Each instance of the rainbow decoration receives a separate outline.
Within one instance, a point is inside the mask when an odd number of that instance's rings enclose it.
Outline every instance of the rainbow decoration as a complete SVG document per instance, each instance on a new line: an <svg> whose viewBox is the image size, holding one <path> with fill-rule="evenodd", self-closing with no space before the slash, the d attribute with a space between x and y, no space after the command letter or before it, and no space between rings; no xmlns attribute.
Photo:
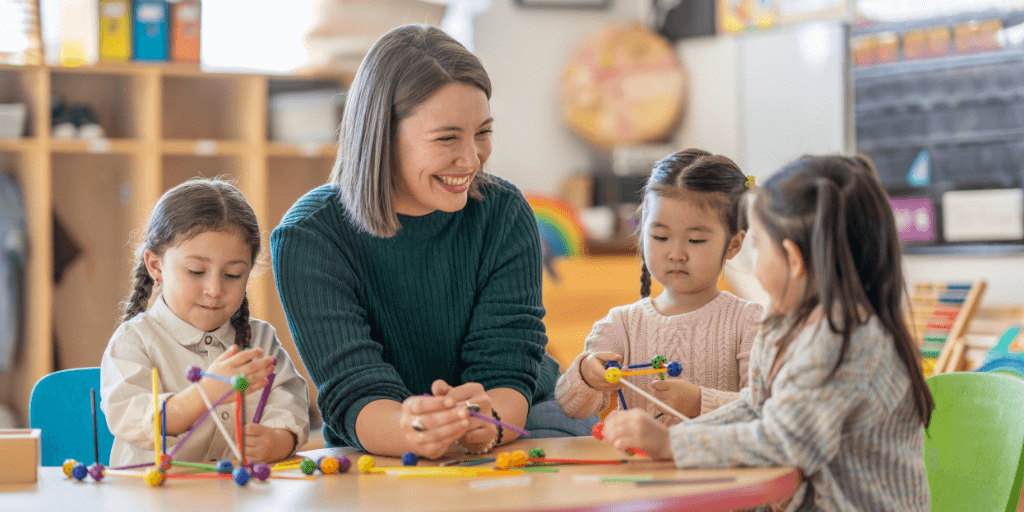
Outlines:
<svg viewBox="0 0 1024 512"><path fill-rule="evenodd" d="M541 239L547 242L554 256L563 256L574 258L583 255L584 233L573 207L563 200L548 196L530 194L525 196L534 212L536 219Z"/></svg>

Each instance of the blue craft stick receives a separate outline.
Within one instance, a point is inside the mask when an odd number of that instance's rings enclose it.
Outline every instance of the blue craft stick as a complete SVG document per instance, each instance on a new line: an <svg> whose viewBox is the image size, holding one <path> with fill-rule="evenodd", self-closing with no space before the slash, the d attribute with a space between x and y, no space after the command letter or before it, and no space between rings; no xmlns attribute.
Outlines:
<svg viewBox="0 0 1024 512"><path fill-rule="evenodd" d="M621 388L618 390L618 394L623 411L624 410L628 410L624 397L624 395Z"/></svg>
<svg viewBox="0 0 1024 512"><path fill-rule="evenodd" d="M642 364L638 364L628 365L627 368L632 369L644 367L648 367L652 366L653 363L640 363Z"/></svg>

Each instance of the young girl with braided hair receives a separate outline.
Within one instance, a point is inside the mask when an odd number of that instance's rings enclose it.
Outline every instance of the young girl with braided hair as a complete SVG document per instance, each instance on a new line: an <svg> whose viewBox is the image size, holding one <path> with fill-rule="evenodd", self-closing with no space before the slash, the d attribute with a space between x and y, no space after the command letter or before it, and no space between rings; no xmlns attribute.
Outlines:
<svg viewBox="0 0 1024 512"><path fill-rule="evenodd" d="M613 394L621 390L628 409L644 410L650 417L662 411L645 397L619 383L609 384L604 377L605 367L611 360L623 365L650 362L659 355L682 364L681 378L648 380L651 395L690 418L715 409L737 398L747 382L750 349L764 308L720 290L717 283L726 262L740 251L747 227L743 198L750 181L730 159L695 148L669 155L656 163L646 186L641 210L640 245L643 261L641 272L641 301L612 309L606 318L595 324L585 343L585 348L556 383L556 398L564 413L571 418L585 418L605 408ZM664 286L664 293L650 298L652 278ZM681 420L668 413L657 420L667 426Z"/></svg>
<svg viewBox="0 0 1024 512"><path fill-rule="evenodd" d="M260 252L261 238L255 214L239 190L226 181L194 178L167 191L153 209L135 270L133 288L126 305L122 322L107 346L101 362L101 405L114 438L110 461L113 467L153 461L154 438L154 410L152 368L159 369L159 403L164 404L168 452L208 410L202 393L212 402L231 391L231 385L208 376L192 384L187 377L187 368L194 365L207 373L228 377L244 374L250 383L246 391L244 429L246 459L253 462L280 460L292 454L309 436L308 388L277 339L274 328L265 322L250 318L245 286ZM212 419L198 424L185 445L175 451L174 460L202 462L236 458ZM234 400L226 400L211 413L232 432L236 421ZM251 420L264 388L273 382L259 424ZM158 293L147 311L154 290Z"/></svg>

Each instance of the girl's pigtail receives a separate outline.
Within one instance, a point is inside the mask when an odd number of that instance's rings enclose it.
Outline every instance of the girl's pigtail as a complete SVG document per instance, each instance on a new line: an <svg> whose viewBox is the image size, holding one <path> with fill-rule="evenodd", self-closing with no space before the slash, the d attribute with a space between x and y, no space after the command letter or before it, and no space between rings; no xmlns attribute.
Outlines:
<svg viewBox="0 0 1024 512"><path fill-rule="evenodd" d="M249 321L250 317L248 300L246 294L239 309L231 319L231 324L235 331L235 343L241 349L245 349L250 348L252 335Z"/></svg>
<svg viewBox="0 0 1024 512"><path fill-rule="evenodd" d="M148 304L151 295L154 282L152 277L149 273L144 260L140 258L140 261L134 272L135 282L127 303L122 321L123 322L127 321L145 310Z"/></svg>
<svg viewBox="0 0 1024 512"><path fill-rule="evenodd" d="M646 298L650 296L652 283L651 275L647 267L645 261L642 265L641 274L641 279L640 277L641 285L640 290L641 298Z"/></svg>

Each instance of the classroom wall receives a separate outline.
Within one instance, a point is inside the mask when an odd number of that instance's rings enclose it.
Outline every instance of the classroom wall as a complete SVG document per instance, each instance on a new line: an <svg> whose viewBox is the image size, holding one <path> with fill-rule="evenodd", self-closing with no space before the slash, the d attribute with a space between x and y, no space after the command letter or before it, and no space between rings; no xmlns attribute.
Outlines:
<svg viewBox="0 0 1024 512"><path fill-rule="evenodd" d="M481 59L491 78L493 90L491 108L495 121L494 149L489 162L491 172L511 181L527 192L556 193L564 178L574 173L587 171L591 166L591 152L587 146L561 125L558 114L557 93L562 70L579 44L585 37L606 24L645 19L649 2L637 0L615 0L610 8L598 11L576 10L523 9L510 0L492 1L489 10L475 18L475 52Z"/></svg>
<svg viewBox="0 0 1024 512"><path fill-rule="evenodd" d="M846 146L846 100L841 26L836 22L739 35L688 39L676 43L677 52L689 74L689 91L685 117L676 138L677 148L698 147L733 157L742 168L763 179L785 162L806 153L842 152ZM558 81L563 68L580 40L606 23L646 19L648 3L638 0L617 0L607 12L523 10L508 2L493 2L489 11L477 16L475 28L476 50L491 75L495 90L491 105L496 121L495 147L489 169L527 191L556 193L563 179L574 173L588 171L591 160L591 151L560 124L556 100ZM961 257L907 255L904 268L909 281L958 281L983 277L989 281L984 304L1024 304L1023 256ZM814 44L825 40L826 49Z"/></svg>

